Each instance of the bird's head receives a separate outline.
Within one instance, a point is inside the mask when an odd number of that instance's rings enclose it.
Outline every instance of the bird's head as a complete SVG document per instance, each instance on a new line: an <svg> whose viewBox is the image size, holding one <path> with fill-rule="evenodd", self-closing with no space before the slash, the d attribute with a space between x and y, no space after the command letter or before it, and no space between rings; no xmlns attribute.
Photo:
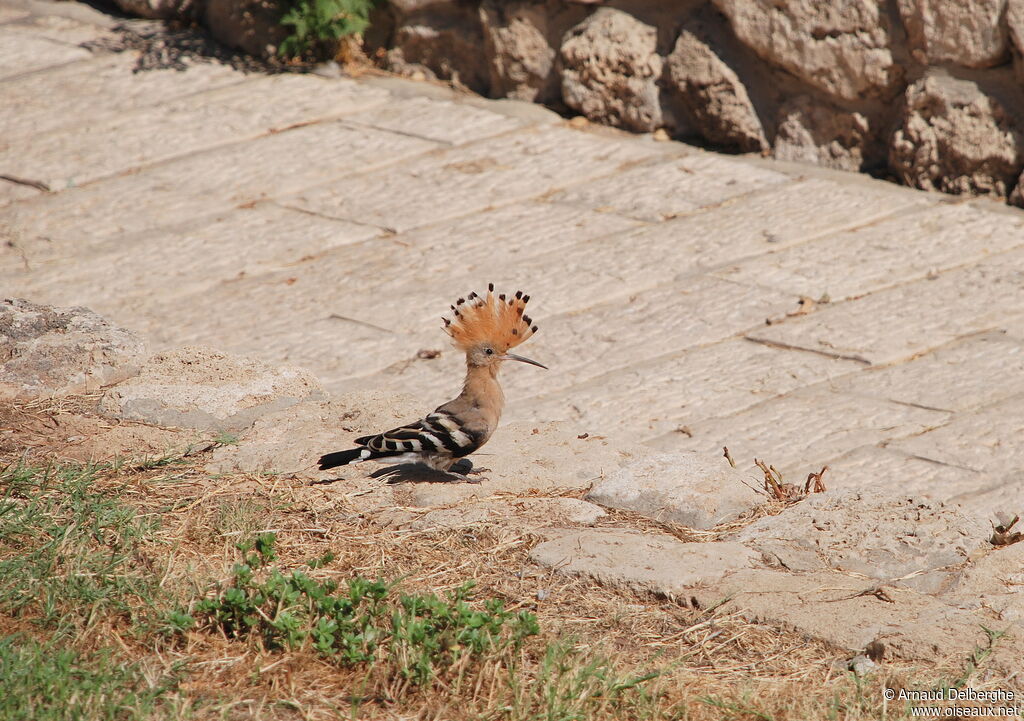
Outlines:
<svg viewBox="0 0 1024 721"><path fill-rule="evenodd" d="M453 319L443 318L445 331L452 337L455 346L466 353L467 362L470 367L490 367L496 372L504 360L514 360L546 368L542 363L508 352L531 336L539 329L524 312L530 297L519 291L507 298L504 294L495 297L493 284L489 284L486 297L482 297L474 292L464 298L460 298L451 307Z"/></svg>

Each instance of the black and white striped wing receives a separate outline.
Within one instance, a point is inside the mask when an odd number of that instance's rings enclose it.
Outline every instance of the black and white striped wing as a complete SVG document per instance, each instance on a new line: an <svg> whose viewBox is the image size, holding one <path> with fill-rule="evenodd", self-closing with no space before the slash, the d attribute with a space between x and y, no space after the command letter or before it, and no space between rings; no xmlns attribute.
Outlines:
<svg viewBox="0 0 1024 721"><path fill-rule="evenodd" d="M373 452L368 458L410 453L419 454L435 454L448 455L455 458L466 456L480 447L485 440L482 435L465 428L454 416L448 413L435 411L419 421L372 436L357 438L356 443L367 448Z"/></svg>

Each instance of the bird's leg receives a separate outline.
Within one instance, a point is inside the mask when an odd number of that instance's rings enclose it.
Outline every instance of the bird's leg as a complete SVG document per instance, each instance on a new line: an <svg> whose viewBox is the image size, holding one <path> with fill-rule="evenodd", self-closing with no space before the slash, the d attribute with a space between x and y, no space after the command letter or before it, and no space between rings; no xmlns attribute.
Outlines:
<svg viewBox="0 0 1024 721"><path fill-rule="evenodd" d="M492 471L488 468L481 468L475 467L472 461L468 458L461 458L450 467L449 472L455 471L454 472L465 475L478 474Z"/></svg>

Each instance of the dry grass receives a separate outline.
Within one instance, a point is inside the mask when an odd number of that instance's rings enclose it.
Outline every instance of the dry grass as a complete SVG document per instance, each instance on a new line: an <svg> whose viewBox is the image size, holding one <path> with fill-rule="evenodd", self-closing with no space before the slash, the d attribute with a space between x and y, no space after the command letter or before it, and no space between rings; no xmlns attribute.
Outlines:
<svg viewBox="0 0 1024 721"><path fill-rule="evenodd" d="M235 640L200 630L170 638L130 620L130 614L111 614L70 640L83 653L112 648L150 679L179 678L160 708L162 716L203 718L330 719L348 716L369 719L718 719L903 718L907 709L884 704L883 687L929 688L942 678L955 678L964 669L888 664L863 681L842 669L845 652L794 632L751 623L739 613L689 609L666 600L613 589L537 567L527 556L540 537L494 524L454 530L413 531L385 527L366 514L358 496L339 486L306 486L282 477L241 474L212 476L201 469L201 454L165 463L122 464L97 473L93 489L160 523L135 552L134 565L155 580L162 598L183 602L204 596L214 584L227 582L239 555L235 543L262 531L277 533L278 565L290 569L331 550L337 559L311 576L344 580L356 575L400 580L404 592L443 593L474 580L476 597L503 599L507 608L535 612L542 631L518 652L511 677L508 658L486 657L449 673L423 688L410 688L386 668L343 668L309 651L270 651L253 639ZM697 531L615 510L600 524L664 532L686 541L711 541L760 516L780 511L769 503L748 518L710 531ZM553 664L582 679L574 694L592 694L589 706L551 697ZM620 680L643 676L657 671L626 704L600 687L600 679L614 674ZM32 613L14 617L0 613L0 634L21 633L42 640L47 632L32 623ZM80 409L15 409L51 417ZM16 459L17 432L7 436L6 460ZM154 601L138 598L139 609Z"/></svg>

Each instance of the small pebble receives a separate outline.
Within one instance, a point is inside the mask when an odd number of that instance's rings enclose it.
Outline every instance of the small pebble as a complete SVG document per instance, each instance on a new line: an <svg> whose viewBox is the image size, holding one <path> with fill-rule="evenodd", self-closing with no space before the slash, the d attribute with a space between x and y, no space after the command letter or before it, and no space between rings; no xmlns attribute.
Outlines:
<svg viewBox="0 0 1024 721"><path fill-rule="evenodd" d="M536 592L536 599L539 601L545 601L550 595L550 591L546 589L541 589Z"/></svg>

